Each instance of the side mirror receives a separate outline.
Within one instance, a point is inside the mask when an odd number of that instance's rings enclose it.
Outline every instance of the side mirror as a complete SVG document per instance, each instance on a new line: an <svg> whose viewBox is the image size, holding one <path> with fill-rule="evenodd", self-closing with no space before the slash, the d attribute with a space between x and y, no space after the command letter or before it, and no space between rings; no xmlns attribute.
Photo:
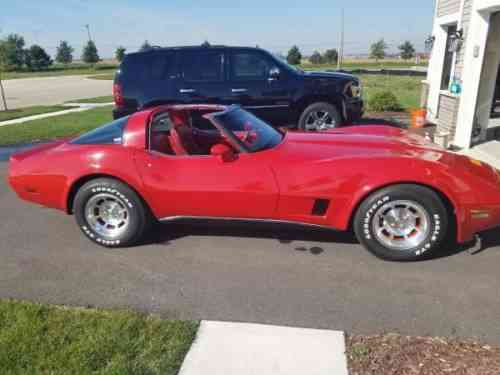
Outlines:
<svg viewBox="0 0 500 375"><path fill-rule="evenodd" d="M213 146L212 146L210 150L211 155L214 156L218 157L222 162L228 162L233 161L236 159L236 155L232 149L232 148L227 145L223 144L217 144Z"/></svg>
<svg viewBox="0 0 500 375"><path fill-rule="evenodd" d="M274 67L270 69L269 74L269 80L278 80L280 78L281 72L279 68L275 67Z"/></svg>

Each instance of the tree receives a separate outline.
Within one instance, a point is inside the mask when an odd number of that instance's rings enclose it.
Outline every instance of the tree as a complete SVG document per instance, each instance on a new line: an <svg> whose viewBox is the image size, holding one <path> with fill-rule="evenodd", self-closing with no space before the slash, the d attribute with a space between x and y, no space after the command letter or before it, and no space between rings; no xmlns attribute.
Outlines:
<svg viewBox="0 0 500 375"><path fill-rule="evenodd" d="M29 49L25 51L25 63L28 69L33 71L45 69L49 67L53 62L51 58L43 48L38 45L32 45Z"/></svg>
<svg viewBox="0 0 500 375"><path fill-rule="evenodd" d="M402 52L400 54L402 59L407 60L411 59L416 56L415 55L416 51L413 45L410 41L406 41L397 48Z"/></svg>
<svg viewBox="0 0 500 375"><path fill-rule="evenodd" d="M289 51L287 56L287 60L289 64L295 65L299 65L300 64L302 59L302 55L299 49L295 44Z"/></svg>
<svg viewBox="0 0 500 375"><path fill-rule="evenodd" d="M323 61L330 64L336 64L338 61L339 55L337 50L335 49L329 49L325 51L323 55Z"/></svg>
<svg viewBox="0 0 500 375"><path fill-rule="evenodd" d="M73 54L74 50L69 44L67 41L61 41L58 47L57 48L56 56L56 60L58 63L65 64L70 64L73 60Z"/></svg>
<svg viewBox="0 0 500 375"><path fill-rule="evenodd" d="M140 47L139 51L146 51L152 49L152 47L149 43L148 40L145 40L141 47Z"/></svg>
<svg viewBox="0 0 500 375"><path fill-rule="evenodd" d="M17 34L9 34L6 38L0 41L0 63L5 70L14 70L21 69L24 63L25 52L24 50L25 42L23 37Z"/></svg>
<svg viewBox="0 0 500 375"><path fill-rule="evenodd" d="M89 40L87 44L84 47L82 55L82 60L86 63L90 64L94 64L98 62L100 59L98 53L97 47L93 41Z"/></svg>
<svg viewBox="0 0 500 375"><path fill-rule="evenodd" d="M322 63L322 58L321 54L317 51L315 51L309 58L310 63L317 65Z"/></svg>
<svg viewBox="0 0 500 375"><path fill-rule="evenodd" d="M207 41L209 40L205 40L202 44L201 46L204 47L209 47L212 45Z"/></svg>
<svg viewBox="0 0 500 375"><path fill-rule="evenodd" d="M380 40L372 44L370 48L370 54L371 58L374 58L377 62L381 59L384 59L386 55L386 51L388 47L387 44L384 39L380 39Z"/></svg>
<svg viewBox="0 0 500 375"><path fill-rule="evenodd" d="M120 46L116 49L115 53L115 57L117 61L118 60L121 63L123 60L126 53L126 48L122 46Z"/></svg>

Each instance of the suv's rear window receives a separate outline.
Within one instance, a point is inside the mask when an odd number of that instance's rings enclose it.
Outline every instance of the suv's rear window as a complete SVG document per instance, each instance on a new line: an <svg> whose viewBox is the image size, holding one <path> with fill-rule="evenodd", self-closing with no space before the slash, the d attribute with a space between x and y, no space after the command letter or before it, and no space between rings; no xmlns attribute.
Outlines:
<svg viewBox="0 0 500 375"><path fill-rule="evenodd" d="M223 52L217 51L183 51L182 54L181 64L183 76L186 81L197 82L219 82L224 79L223 60Z"/></svg>
<svg viewBox="0 0 500 375"><path fill-rule="evenodd" d="M173 72L174 60L174 53L165 51L157 51L153 52L149 52L127 55L121 65L121 72L137 81L148 81L168 79Z"/></svg>

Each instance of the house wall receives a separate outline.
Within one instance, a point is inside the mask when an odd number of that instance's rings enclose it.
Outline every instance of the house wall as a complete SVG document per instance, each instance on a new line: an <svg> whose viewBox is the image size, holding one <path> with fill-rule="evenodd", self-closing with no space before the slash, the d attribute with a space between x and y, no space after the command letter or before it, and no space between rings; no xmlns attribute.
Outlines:
<svg viewBox="0 0 500 375"><path fill-rule="evenodd" d="M455 74L458 79L462 79L464 60L467 42L467 37L469 33L469 29L470 25L473 6L473 0L465 0L462 13L461 26L464 32L464 42L461 48L456 57Z"/></svg>
<svg viewBox="0 0 500 375"><path fill-rule="evenodd" d="M440 17L456 13L460 11L461 3L462 0L439 0L438 5L437 12L437 16Z"/></svg>

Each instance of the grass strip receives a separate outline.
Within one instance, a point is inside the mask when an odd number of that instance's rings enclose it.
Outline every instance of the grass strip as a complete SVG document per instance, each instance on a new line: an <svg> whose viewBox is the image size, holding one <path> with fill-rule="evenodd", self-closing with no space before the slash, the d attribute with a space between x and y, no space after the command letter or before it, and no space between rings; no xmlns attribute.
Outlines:
<svg viewBox="0 0 500 375"><path fill-rule="evenodd" d="M191 321L170 321L126 311L107 311L91 309L70 308L14 301L0 301L0 374L150 374L173 375L177 373L197 331L198 323Z"/></svg>

